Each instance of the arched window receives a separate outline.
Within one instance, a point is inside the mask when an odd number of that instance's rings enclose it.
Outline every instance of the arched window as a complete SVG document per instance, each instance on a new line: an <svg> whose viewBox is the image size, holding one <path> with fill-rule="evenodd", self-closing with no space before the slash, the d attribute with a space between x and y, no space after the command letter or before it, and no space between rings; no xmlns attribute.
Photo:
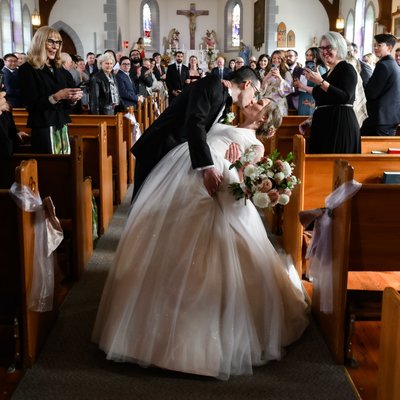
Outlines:
<svg viewBox="0 0 400 400"><path fill-rule="evenodd" d="M143 34L144 42L145 46L151 46L152 42L152 30L151 11L149 5L146 3L143 7Z"/></svg>
<svg viewBox="0 0 400 400"><path fill-rule="evenodd" d="M354 15L353 11L350 11L347 17L345 29L345 37L348 41L353 42L354 40Z"/></svg>
<svg viewBox="0 0 400 400"><path fill-rule="evenodd" d="M241 0L228 0L225 7L225 22L224 51L238 51L240 44L241 39L242 41L243 23L243 8Z"/></svg>
<svg viewBox="0 0 400 400"><path fill-rule="evenodd" d="M13 51L12 45L13 41L12 32L11 13L9 4L7 0L2 0L0 4L0 14L1 46L1 51L3 55L9 53Z"/></svg>
<svg viewBox="0 0 400 400"><path fill-rule="evenodd" d="M358 45L359 49L359 54L363 55L364 51L364 36L365 14L365 0L358 0L356 1L355 10L355 18L354 35L354 39L353 41Z"/></svg>
<svg viewBox="0 0 400 400"><path fill-rule="evenodd" d="M23 52L27 53L28 49L29 49L32 37L31 15L26 5L24 5L23 12L22 11L23 40L24 45Z"/></svg>
<svg viewBox="0 0 400 400"><path fill-rule="evenodd" d="M375 10L372 4L369 4L366 11L365 17L364 38L364 49L363 54L369 53L373 53L373 46L374 28L375 14Z"/></svg>
<svg viewBox="0 0 400 400"><path fill-rule="evenodd" d="M141 7L140 21L141 25L141 37L143 37L146 50L151 51L157 51L161 48L160 39L160 21L158 1L154 0L142 0Z"/></svg>
<svg viewBox="0 0 400 400"><path fill-rule="evenodd" d="M11 10L12 13L13 39L14 44L13 49L14 51L21 52L23 51L23 42L22 19L22 11L21 0L10 0Z"/></svg>

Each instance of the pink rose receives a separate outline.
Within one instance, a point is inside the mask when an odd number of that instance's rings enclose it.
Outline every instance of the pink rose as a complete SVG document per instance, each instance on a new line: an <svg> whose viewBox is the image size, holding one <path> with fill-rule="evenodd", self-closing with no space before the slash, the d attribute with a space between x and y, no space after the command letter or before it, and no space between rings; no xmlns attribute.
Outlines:
<svg viewBox="0 0 400 400"><path fill-rule="evenodd" d="M258 190L261 192L266 193L272 189L272 183L270 179L266 179L261 182L262 183L258 186Z"/></svg>
<svg viewBox="0 0 400 400"><path fill-rule="evenodd" d="M270 205L271 207L275 206L278 202L279 198L279 193L276 189L272 189L267 193L270 199Z"/></svg>

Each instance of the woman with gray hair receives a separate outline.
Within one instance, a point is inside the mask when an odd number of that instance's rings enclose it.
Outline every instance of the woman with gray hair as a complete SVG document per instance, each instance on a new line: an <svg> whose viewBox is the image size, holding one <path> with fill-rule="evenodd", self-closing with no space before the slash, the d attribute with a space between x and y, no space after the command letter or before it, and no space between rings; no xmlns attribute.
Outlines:
<svg viewBox="0 0 400 400"><path fill-rule="evenodd" d="M312 120L309 147L309 153L360 153L360 140L359 125L353 107L357 82L357 74L353 66L345 61L348 49L346 41L339 33L330 31L322 36L319 47L324 62L328 68L328 72L321 76L319 72L305 67L305 75L306 79L316 84L312 92L316 105Z"/></svg>
<svg viewBox="0 0 400 400"><path fill-rule="evenodd" d="M91 114L106 115L113 115L120 110L125 108L120 97L116 80L114 76L113 68L115 63L114 57L110 53L105 53L99 57L98 62L100 70L91 77L90 82L89 105Z"/></svg>

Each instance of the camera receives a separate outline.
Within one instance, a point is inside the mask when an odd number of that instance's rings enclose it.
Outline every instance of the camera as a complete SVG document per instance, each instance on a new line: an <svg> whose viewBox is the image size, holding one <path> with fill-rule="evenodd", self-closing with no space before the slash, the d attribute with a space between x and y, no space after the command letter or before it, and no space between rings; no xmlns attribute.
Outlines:
<svg viewBox="0 0 400 400"><path fill-rule="evenodd" d="M307 68L312 69L310 70L315 71L316 66L314 62L315 61L306 61L305 66Z"/></svg>

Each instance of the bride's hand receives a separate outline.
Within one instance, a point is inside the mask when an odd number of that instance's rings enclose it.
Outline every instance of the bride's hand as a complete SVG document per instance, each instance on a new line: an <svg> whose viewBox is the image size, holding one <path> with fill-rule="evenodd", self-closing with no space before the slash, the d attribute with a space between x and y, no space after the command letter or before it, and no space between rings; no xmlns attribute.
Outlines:
<svg viewBox="0 0 400 400"><path fill-rule="evenodd" d="M241 151L239 145L236 143L231 143L228 149L225 154L225 159L226 159L231 163L233 164L234 163L241 157Z"/></svg>
<svg viewBox="0 0 400 400"><path fill-rule="evenodd" d="M211 167L206 169L202 171L203 175L203 182L210 196L214 196L219 186L222 181L223 176L222 175L215 167Z"/></svg>

